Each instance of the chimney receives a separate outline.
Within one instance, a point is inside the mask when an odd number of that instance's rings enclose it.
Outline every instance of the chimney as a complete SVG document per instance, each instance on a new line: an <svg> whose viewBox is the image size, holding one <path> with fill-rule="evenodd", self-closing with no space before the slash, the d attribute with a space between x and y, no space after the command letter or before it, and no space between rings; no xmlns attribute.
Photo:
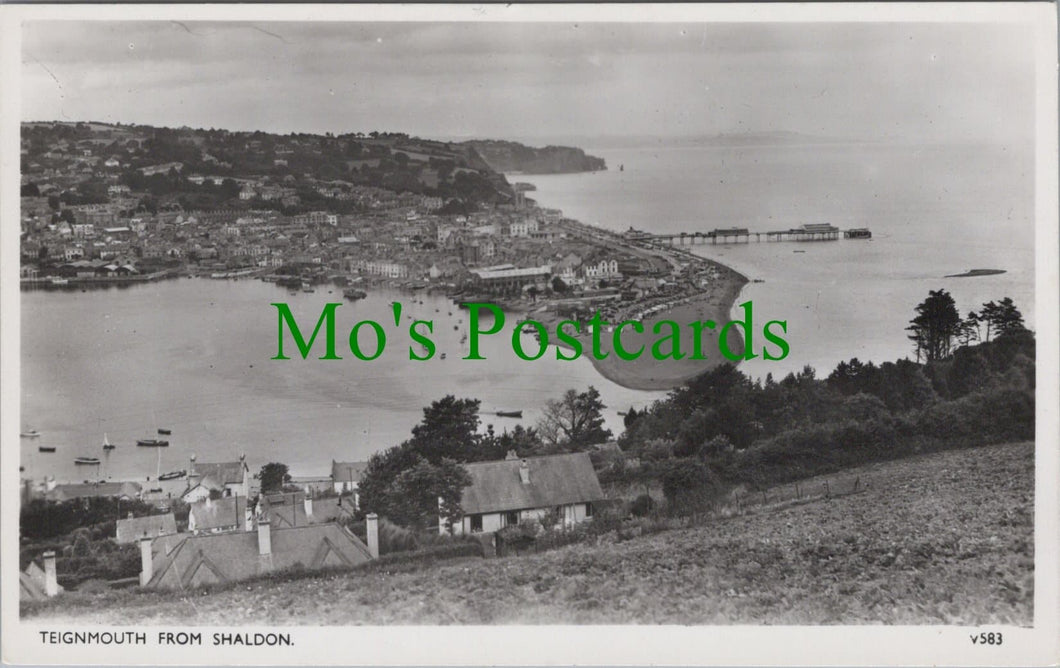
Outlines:
<svg viewBox="0 0 1060 668"><path fill-rule="evenodd" d="M55 597L58 593L58 588L56 566L56 556L54 551L48 551L43 553L45 579L44 584L45 592L48 597Z"/></svg>
<svg viewBox="0 0 1060 668"><path fill-rule="evenodd" d="M528 463L526 459L522 459L520 462L519 472L522 484L530 484L530 471Z"/></svg>
<svg viewBox="0 0 1060 668"><path fill-rule="evenodd" d="M257 530L259 550L259 555L263 557L267 556L271 557L271 534L270 523L267 518L261 518L257 524Z"/></svg>
<svg viewBox="0 0 1060 668"><path fill-rule="evenodd" d="M141 563L140 586L146 586L153 576L152 539L148 537L143 537L140 541Z"/></svg>
<svg viewBox="0 0 1060 668"><path fill-rule="evenodd" d="M313 514L313 502L312 498L307 495L304 498L305 513L307 521L312 518Z"/></svg>
<svg viewBox="0 0 1060 668"><path fill-rule="evenodd" d="M367 545L370 554L372 558L379 558L379 552L378 521L378 515L374 513L369 513L366 517L366 523Z"/></svg>

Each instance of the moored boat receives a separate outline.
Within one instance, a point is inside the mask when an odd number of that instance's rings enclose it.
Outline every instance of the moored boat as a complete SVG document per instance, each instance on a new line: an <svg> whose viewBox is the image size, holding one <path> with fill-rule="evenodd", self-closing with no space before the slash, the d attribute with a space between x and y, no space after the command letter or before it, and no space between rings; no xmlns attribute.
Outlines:
<svg viewBox="0 0 1060 668"><path fill-rule="evenodd" d="M162 474L158 476L158 480L162 481L182 478L187 475L187 470L179 470Z"/></svg>
<svg viewBox="0 0 1060 668"><path fill-rule="evenodd" d="M515 411L496 411L496 415L499 417L516 418L522 418L522 410L517 410Z"/></svg>
<svg viewBox="0 0 1060 668"><path fill-rule="evenodd" d="M25 438L36 438L40 436L40 432L34 429L29 429L31 430L24 431L20 433L20 437Z"/></svg>
<svg viewBox="0 0 1060 668"><path fill-rule="evenodd" d="M157 433L161 435L169 435L172 433L170 429L159 428L158 430L157 428Z"/></svg>
<svg viewBox="0 0 1060 668"><path fill-rule="evenodd" d="M343 296L346 298L354 301L366 298L368 296L366 291L350 288L343 291Z"/></svg>
<svg viewBox="0 0 1060 668"><path fill-rule="evenodd" d="M76 465L98 465L101 461L97 458L93 457L76 457L74 461Z"/></svg>
<svg viewBox="0 0 1060 668"><path fill-rule="evenodd" d="M52 453L56 451L56 446L46 446L42 445L38 447L39 452L48 453Z"/></svg>
<svg viewBox="0 0 1060 668"><path fill-rule="evenodd" d="M146 439L137 439L137 445L143 447L166 447L169 445L169 441L159 439L150 438Z"/></svg>
<svg viewBox="0 0 1060 668"><path fill-rule="evenodd" d="M106 433L104 436L102 447L105 450L113 450L116 446L110 443L108 439Z"/></svg>

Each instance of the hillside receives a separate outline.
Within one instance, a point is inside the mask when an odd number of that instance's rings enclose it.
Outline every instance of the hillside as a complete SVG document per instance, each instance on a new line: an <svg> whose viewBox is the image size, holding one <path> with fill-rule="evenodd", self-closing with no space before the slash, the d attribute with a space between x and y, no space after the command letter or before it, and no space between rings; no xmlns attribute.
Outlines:
<svg viewBox="0 0 1060 668"><path fill-rule="evenodd" d="M292 209L304 201L306 210L327 203L325 194L344 184L460 200L471 204L508 202L514 193L502 174L492 169L470 146L413 137L403 133L289 134L95 123L37 122L22 124L22 170L29 177L73 164L83 165L91 180L114 176L119 183L165 198L183 197L185 208L212 208L262 202L239 199L239 185L252 180L286 191ZM231 190L218 192L208 184L186 182L189 175L232 180ZM356 208L346 200L331 203L333 209ZM279 205L282 198L278 196L265 202ZM166 168L156 173L152 170L160 165Z"/></svg>
<svg viewBox="0 0 1060 668"><path fill-rule="evenodd" d="M528 556L486 560L467 558L413 570L375 568L311 578L253 582L203 595L121 592L69 594L47 604L23 606L24 616L44 620L108 624L177 623L192 618L202 625L232 625L234 609L246 624L480 624L484 623L699 624L1031 624L1033 612L1033 516L1034 444L1025 442L922 455L843 471L844 478L857 477L861 491L852 495L755 508L727 519L715 518L704 524L621 540L613 532L593 542ZM824 477L803 482L804 491L824 486Z"/></svg>
<svg viewBox="0 0 1060 668"><path fill-rule="evenodd" d="M543 174L584 172L606 170L606 164L603 159L588 155L581 149L562 146L548 146L541 148L530 147L514 142L490 140L474 140L463 144L473 148L494 171L505 173Z"/></svg>

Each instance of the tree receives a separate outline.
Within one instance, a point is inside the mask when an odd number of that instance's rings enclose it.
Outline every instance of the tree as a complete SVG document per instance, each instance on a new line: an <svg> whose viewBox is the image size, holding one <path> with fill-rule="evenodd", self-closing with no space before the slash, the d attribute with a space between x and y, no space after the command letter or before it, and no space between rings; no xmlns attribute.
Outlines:
<svg viewBox="0 0 1060 668"><path fill-rule="evenodd" d="M987 342L991 340L991 336L993 332L994 324L997 320L999 315L999 306L995 302L991 301L983 304L980 314L978 316L978 321L986 324L985 336L982 340Z"/></svg>
<svg viewBox="0 0 1060 668"><path fill-rule="evenodd" d="M452 395L448 395L423 409L424 416L421 422L412 429L412 437L407 443L412 450L432 463L436 463L446 457L458 461L473 461L480 458L481 454L482 439L477 432L480 424L479 409L481 402L477 399L457 399Z"/></svg>
<svg viewBox="0 0 1060 668"><path fill-rule="evenodd" d="M927 299L916 307L916 316L906 329L911 332L908 338L914 342L918 363L923 354L925 361L930 362L944 358L949 354L953 340L960 332L962 322L952 297L947 291L941 289L937 291L930 291Z"/></svg>
<svg viewBox="0 0 1060 668"><path fill-rule="evenodd" d="M532 427L526 428L521 425L516 425L510 432L506 430L494 439L495 449L498 454L513 450L519 453L535 452L541 449L542 441L536 429Z"/></svg>
<svg viewBox="0 0 1060 668"><path fill-rule="evenodd" d="M544 414L538 428L544 442L553 450L581 451L592 445L605 442L612 436L611 431L603 426L604 422L601 411L606 407L600 399L599 392L591 385L586 392L577 393L572 389L568 390L560 400L553 400L546 403Z"/></svg>
<svg viewBox="0 0 1060 668"><path fill-rule="evenodd" d="M262 493L281 491L286 483L290 482L291 478L288 472L288 468L285 464L272 462L264 465L258 475L260 482Z"/></svg>
<svg viewBox="0 0 1060 668"><path fill-rule="evenodd" d="M672 512L694 512L702 510L716 499L722 488L721 482L705 463L698 459L670 459L660 466L663 491Z"/></svg>
<svg viewBox="0 0 1060 668"><path fill-rule="evenodd" d="M959 341L962 346L968 346L974 341L979 341L979 325L980 321L979 316L975 311L969 311L965 319L961 322L959 334Z"/></svg>
<svg viewBox="0 0 1060 668"><path fill-rule="evenodd" d="M623 417L623 422L624 426L627 431L631 428L636 421L642 414L636 411L634 407L631 406L630 408Z"/></svg>
<svg viewBox="0 0 1060 668"><path fill-rule="evenodd" d="M993 327L998 337L1009 334L1027 331L1024 322L1023 317L1011 298L1005 297L996 306L996 310L993 316Z"/></svg>
<svg viewBox="0 0 1060 668"><path fill-rule="evenodd" d="M398 475L389 494L387 506L389 519L405 526L420 529L428 529L437 526L440 516L449 524L460 520L463 513L460 504L463 488L471 484L471 478L463 466L452 459L444 458L435 465L422 459Z"/></svg>

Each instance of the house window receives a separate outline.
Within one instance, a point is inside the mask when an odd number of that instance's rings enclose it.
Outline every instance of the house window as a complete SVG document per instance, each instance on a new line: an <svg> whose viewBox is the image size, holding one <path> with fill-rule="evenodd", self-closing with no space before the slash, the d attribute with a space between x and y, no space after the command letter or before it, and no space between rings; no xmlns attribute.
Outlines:
<svg viewBox="0 0 1060 668"><path fill-rule="evenodd" d="M505 513L505 525L510 526L519 525L519 515L518 511L511 511Z"/></svg>
<svg viewBox="0 0 1060 668"><path fill-rule="evenodd" d="M482 532L483 528L482 519L482 515L477 514L470 516L470 531L473 533Z"/></svg>
<svg viewBox="0 0 1060 668"><path fill-rule="evenodd" d="M593 507L592 503L586 503L585 515L587 519L588 518L593 516Z"/></svg>

